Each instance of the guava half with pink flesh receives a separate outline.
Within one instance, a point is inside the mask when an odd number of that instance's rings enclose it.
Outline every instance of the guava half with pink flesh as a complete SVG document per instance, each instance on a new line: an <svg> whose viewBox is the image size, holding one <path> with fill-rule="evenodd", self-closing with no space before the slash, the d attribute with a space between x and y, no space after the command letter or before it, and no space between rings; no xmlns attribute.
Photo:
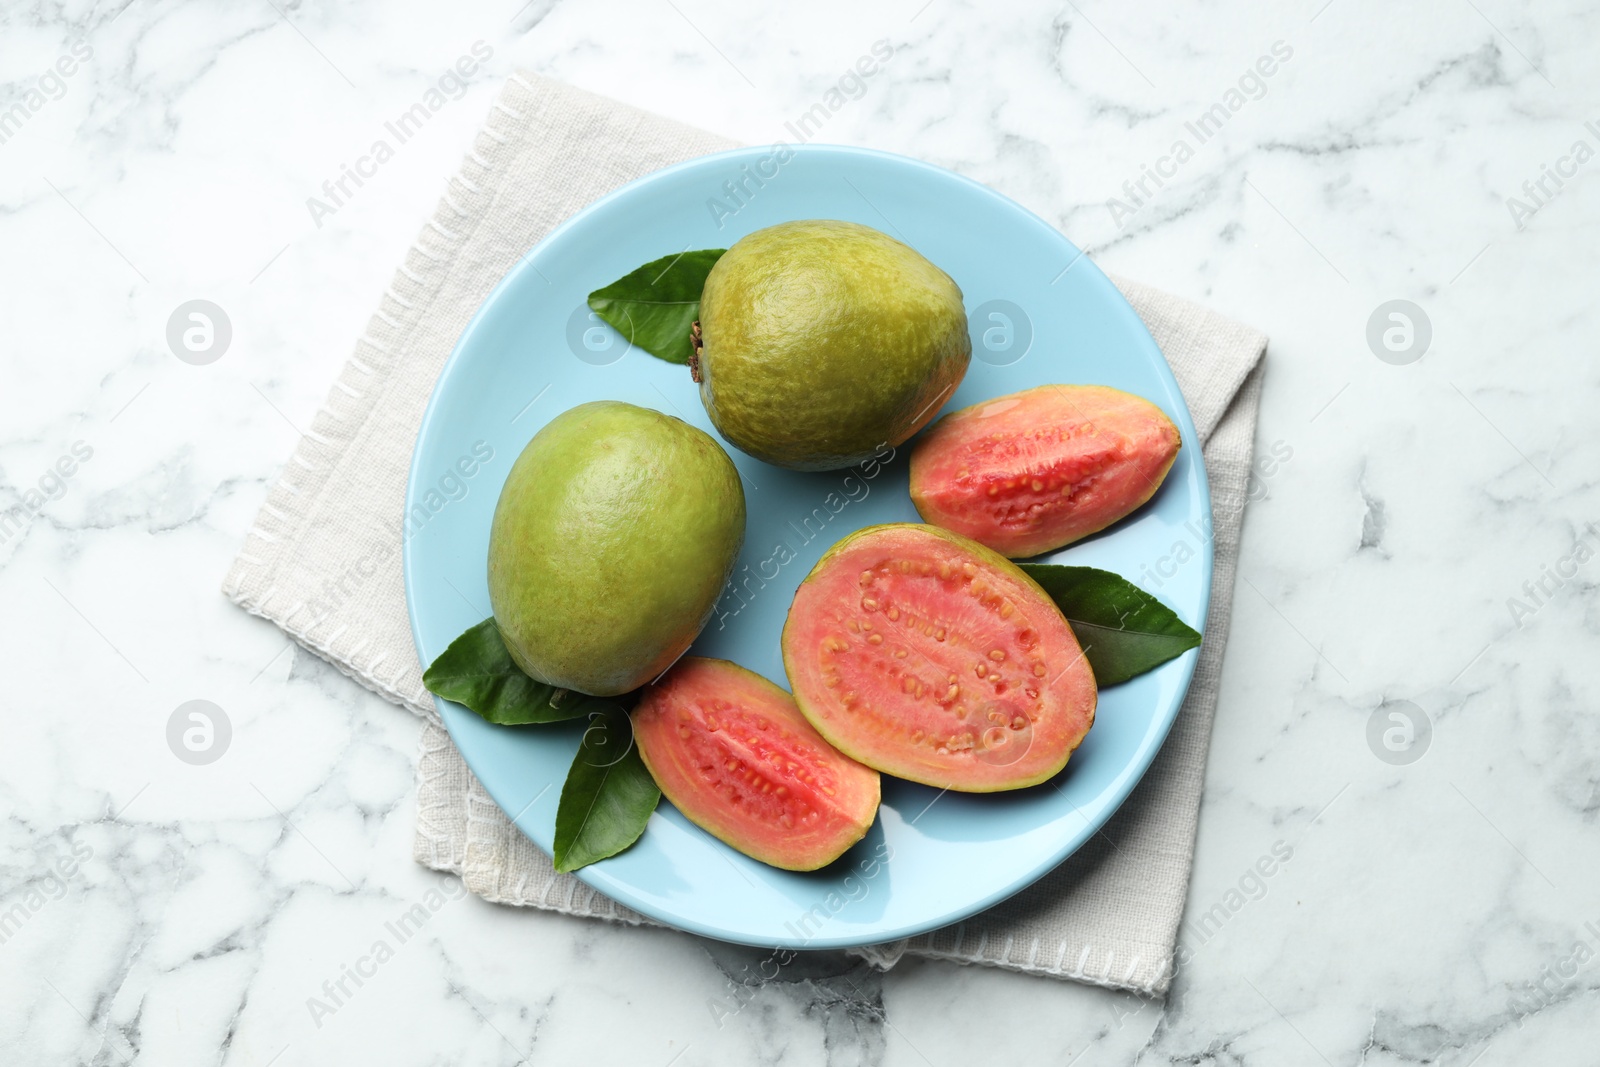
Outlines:
<svg viewBox="0 0 1600 1067"><path fill-rule="evenodd" d="M642 758L664 795L693 823L739 851L764 863L790 870L814 870L832 862L863 837L875 819L880 799L879 774L835 750L800 713L789 694L763 677L729 661L688 656L647 689L632 714L634 733Z"/></svg>
<svg viewBox="0 0 1600 1067"><path fill-rule="evenodd" d="M1093 724L1097 700L1096 680L1072 630L1050 597L1016 565L972 540L923 524L893 524L865 528L841 540L823 556L797 590L782 634L783 659L797 705L819 734L843 753L886 774L956 791L989 792L1036 785L1060 773Z"/></svg>
<svg viewBox="0 0 1600 1067"><path fill-rule="evenodd" d="M913 447L910 464L910 489L914 505L924 520L971 538L1011 558L1025 558L1053 550L1110 526L1143 505L1154 495L1174 463L1181 443L1177 428L1158 407L1144 399L1110 387L1094 385L1046 385L970 406L943 417Z"/></svg>

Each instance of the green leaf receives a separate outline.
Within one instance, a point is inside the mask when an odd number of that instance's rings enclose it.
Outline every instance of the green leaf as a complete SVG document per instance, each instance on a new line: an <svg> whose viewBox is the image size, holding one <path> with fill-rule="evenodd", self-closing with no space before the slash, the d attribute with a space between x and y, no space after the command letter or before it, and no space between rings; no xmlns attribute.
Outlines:
<svg viewBox="0 0 1600 1067"><path fill-rule="evenodd" d="M1024 563L1021 568L1043 587L1062 611L1079 639L1099 686L1115 685L1146 672L1201 644L1202 635L1181 621L1169 608L1134 584L1112 572L1090 567Z"/></svg>
<svg viewBox="0 0 1600 1067"><path fill-rule="evenodd" d="M553 860L556 871L569 872L619 853L633 844L642 834L662 795L642 760L634 740L630 718L620 705L611 704L590 711L590 725L585 731L562 789L556 819Z"/></svg>
<svg viewBox="0 0 1600 1067"><path fill-rule="evenodd" d="M511 658L492 616L464 632L428 667L423 676L425 686L437 695L462 704L492 723L516 725L554 722L583 717L595 707L596 698L536 681L521 671Z"/></svg>
<svg viewBox="0 0 1600 1067"><path fill-rule="evenodd" d="M687 364L691 354L691 326L698 315L699 303L706 276L726 249L708 249L682 253L657 259L589 295L588 306L632 344L670 363Z"/></svg>

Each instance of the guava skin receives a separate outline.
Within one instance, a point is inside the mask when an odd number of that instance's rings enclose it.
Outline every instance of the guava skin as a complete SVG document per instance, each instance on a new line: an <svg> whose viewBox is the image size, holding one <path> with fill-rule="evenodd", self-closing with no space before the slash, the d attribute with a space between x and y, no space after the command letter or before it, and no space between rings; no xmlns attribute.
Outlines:
<svg viewBox="0 0 1600 1067"><path fill-rule="evenodd" d="M971 344L960 290L949 276L910 247L870 227L841 221L812 220L782 223L753 233L735 243L710 271L701 298L701 399L712 421L727 441L762 461L798 470L834 470L862 462L883 445L898 446L931 420L960 383L970 362Z"/></svg>
<svg viewBox="0 0 1600 1067"><path fill-rule="evenodd" d="M493 614L513 661L536 680L592 695L609 696L629 692L664 672L689 646L708 620L742 545L746 513L742 484L730 457L711 436L679 419L621 402L601 401L579 405L556 417L535 435L512 466L496 507L489 539L488 584Z"/></svg>

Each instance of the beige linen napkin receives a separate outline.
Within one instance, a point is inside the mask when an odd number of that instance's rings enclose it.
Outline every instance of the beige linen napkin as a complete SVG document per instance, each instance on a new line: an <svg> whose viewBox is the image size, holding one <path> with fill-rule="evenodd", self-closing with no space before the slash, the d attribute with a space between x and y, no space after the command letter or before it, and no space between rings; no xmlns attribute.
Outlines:
<svg viewBox="0 0 1600 1067"><path fill-rule="evenodd" d="M489 900L632 923L649 922L553 867L483 792L440 725L413 646L402 581L399 531L409 460L422 414L441 367L479 304L513 264L556 225L604 193L668 164L735 146L712 135L525 73L508 82L466 160L403 263L317 415L264 504L223 586L226 594L369 688L427 718L420 747L416 859L432 868L460 873L471 891ZM1226 639L1259 395L1265 336L1177 298L1120 279L1117 283L1149 327L1177 377L1201 436L1213 494L1214 594L1192 687L1166 744L1143 781L1101 834L1031 889L955 927L857 952L879 966L890 967L903 955L935 956L1160 995L1171 981L1176 930L1185 901L1222 654Z"/></svg>

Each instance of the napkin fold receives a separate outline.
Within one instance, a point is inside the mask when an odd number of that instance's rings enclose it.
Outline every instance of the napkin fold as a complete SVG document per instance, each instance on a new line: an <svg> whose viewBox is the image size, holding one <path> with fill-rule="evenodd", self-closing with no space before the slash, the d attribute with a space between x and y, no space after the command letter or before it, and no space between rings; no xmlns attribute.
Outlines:
<svg viewBox="0 0 1600 1067"><path fill-rule="evenodd" d="M224 593L363 685L426 718L420 744L415 859L431 868L458 873L469 890L488 900L634 924L652 922L563 873L511 823L473 777L439 720L412 642L401 572L401 517L412 446L436 377L473 313L506 272L558 223L610 190L669 164L737 146L724 139L525 72L512 77L384 295L318 413L270 492L223 584ZM1018 895L962 923L914 938L852 951L886 969L908 954L983 964L1160 996L1172 979L1175 939L1187 892L1208 746L1228 625L1260 392L1264 335L1179 298L1123 279L1113 279L1141 316L1172 367L1199 432L1212 490L1212 525L1185 535L1214 542L1214 591L1193 683L1168 739L1139 786L1101 832L1049 875Z"/></svg>

